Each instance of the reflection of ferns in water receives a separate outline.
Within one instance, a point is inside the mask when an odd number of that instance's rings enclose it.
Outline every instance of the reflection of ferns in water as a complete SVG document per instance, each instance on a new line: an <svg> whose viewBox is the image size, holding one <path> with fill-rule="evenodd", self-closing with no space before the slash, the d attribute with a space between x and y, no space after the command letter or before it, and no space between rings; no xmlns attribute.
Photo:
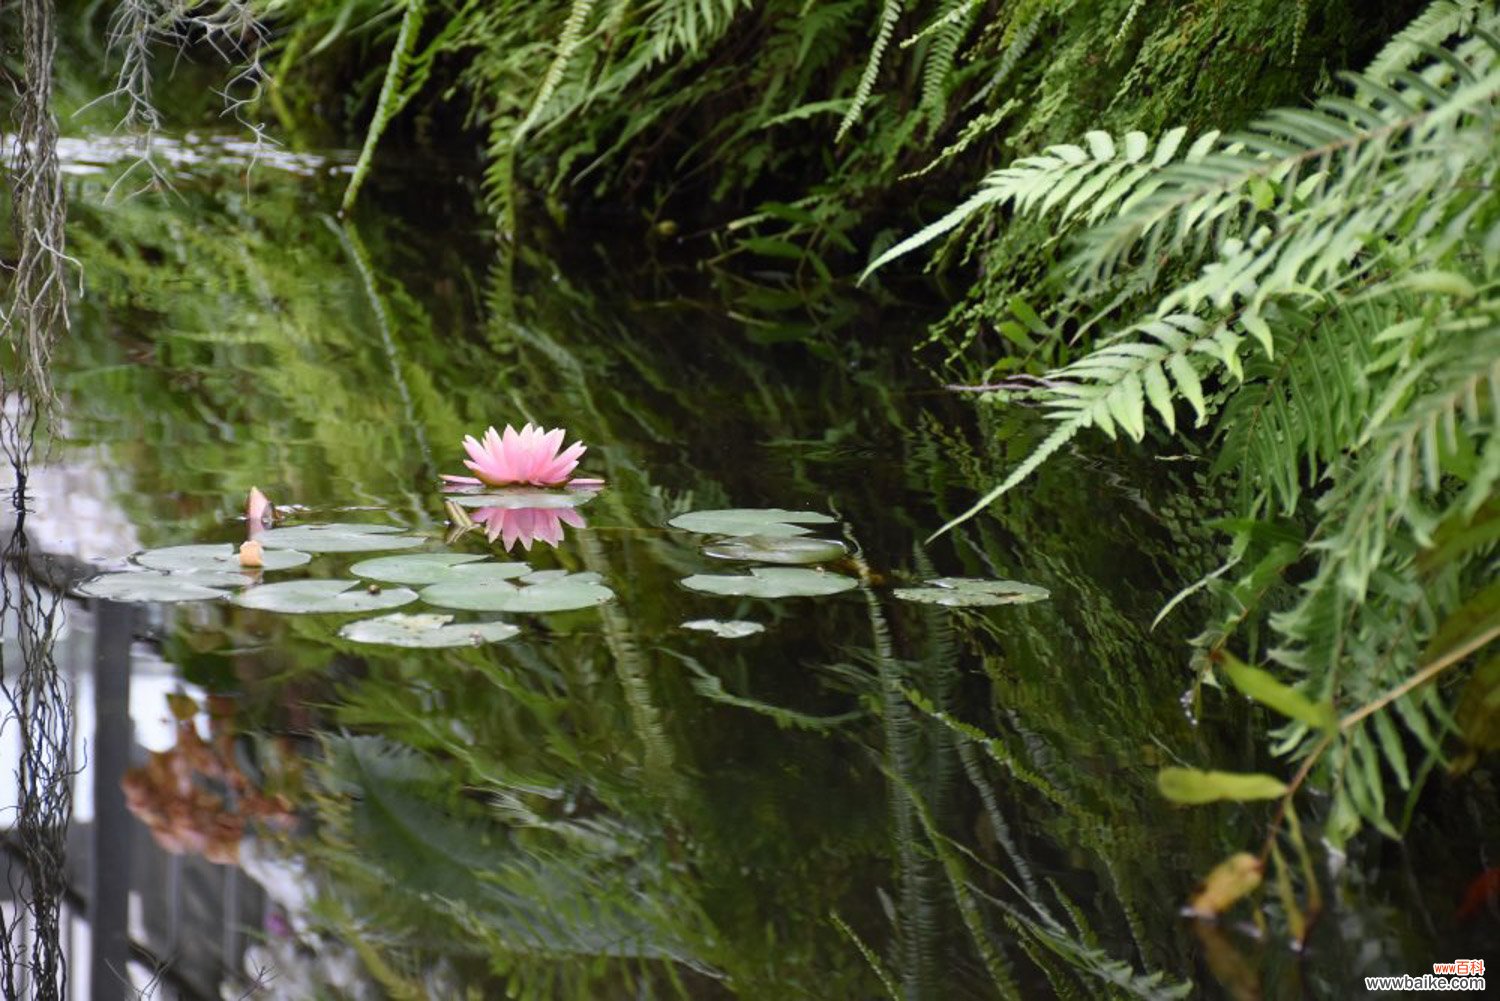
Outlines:
<svg viewBox="0 0 1500 1001"><path fill-rule="evenodd" d="M570 956L638 960L668 960L702 968L695 946L681 936L688 928L700 932L707 925L691 902L671 892L659 860L628 855L629 842L617 842L618 856L600 852L596 836L582 843L537 830L505 829L457 800L451 776L413 751L372 737L329 738L326 743L323 853L327 862L344 877L338 893L350 896L344 903L383 938L399 927L414 937L407 945L440 953L464 941L481 944L487 957L508 957L517 968ZM463 932L459 937L445 937L443 926ZM412 921L413 912L426 915L427 920Z"/></svg>

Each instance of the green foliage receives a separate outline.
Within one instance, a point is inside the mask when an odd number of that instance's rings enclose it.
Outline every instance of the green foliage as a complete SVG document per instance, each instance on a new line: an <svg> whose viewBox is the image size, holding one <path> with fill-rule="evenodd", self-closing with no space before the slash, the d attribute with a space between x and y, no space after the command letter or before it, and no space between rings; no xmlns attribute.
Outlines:
<svg viewBox="0 0 1500 1001"><path fill-rule="evenodd" d="M425 0L407 0L399 32L389 60L387 71L377 102L374 117L367 130L365 142L342 200L342 210L348 212L371 168L375 149L390 121L411 94L405 83L426 9Z"/></svg>
<svg viewBox="0 0 1500 1001"><path fill-rule="evenodd" d="M1277 556L1269 581L1256 566L1239 586L1214 584L1228 599L1225 620L1199 640L1214 660L1232 639L1255 647L1253 627L1267 618L1280 641L1266 653L1297 681L1299 692L1229 657L1225 671L1247 693L1296 719L1280 749L1317 757L1328 730L1336 734L1327 776L1337 795L1331 820L1335 839L1349 835L1360 818L1394 834L1385 809L1383 767L1406 788L1410 772L1392 712L1433 755L1450 714L1427 679L1464 657L1429 648L1494 567L1486 528L1500 463L1500 310L1500 203L1493 194L1500 163L1494 139L1500 114L1500 17L1487 5L1440 3L1387 46L1370 72L1346 75L1345 91L1306 109L1274 110L1232 135L1207 131L1188 146L1182 127L1152 143L1144 133L1089 132L1081 145L1060 144L990 174L974 197L876 259L871 270L1004 208L1013 218L1036 217L1071 237L1071 250L1052 278L1057 323L1089 350L1037 379L996 384L996 403L1025 397L1046 410L1052 431L950 529L1005 495L1087 428L1142 441L1154 421L1176 433L1179 404L1186 403L1219 451L1213 471L1238 491L1235 561L1271 515L1308 519L1307 541ZM1311 569L1293 595L1269 585L1298 558ZM1468 534L1477 544L1432 558L1438 531ZM1339 727L1311 695L1347 714ZM1495 637L1471 630L1469 655ZM1442 49L1431 45L1456 31L1460 36Z"/></svg>
<svg viewBox="0 0 1500 1001"><path fill-rule="evenodd" d="M1310 0L1290 19L1279 2L1179 4L1162 0L777 0L753 5L742 0L510 0L481 4L466 0L316 0L296 6L272 1L265 9L284 30L272 65L280 109L293 125L323 92L346 91L349 123L365 132L368 155L398 112L420 136L456 112L485 140L484 192L507 249L539 193L555 215L591 206L631 209L611 225L635 226L640 241L684 243L702 257L752 336L765 340L807 339L840 327L868 305L850 280L868 262L863 246L881 246L923 206L978 177L1000 157L1092 128L1160 130L1165 122L1240 124L1255 108L1305 96L1330 67L1369 57L1408 4L1395 0L1374 11L1352 0ZM1045 258L1045 238L1015 244L996 259L938 335L958 347L980 335L994 308L1022 289ZM995 257L988 241L954 243L955 258Z"/></svg>

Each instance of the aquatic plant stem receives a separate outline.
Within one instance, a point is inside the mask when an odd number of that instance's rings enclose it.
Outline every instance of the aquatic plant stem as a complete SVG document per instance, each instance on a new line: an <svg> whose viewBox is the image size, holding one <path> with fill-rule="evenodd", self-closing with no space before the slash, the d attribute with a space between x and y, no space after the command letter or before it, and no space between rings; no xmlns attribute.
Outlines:
<svg viewBox="0 0 1500 1001"><path fill-rule="evenodd" d="M1409 678L1381 696L1359 707L1339 719L1336 730L1328 732L1316 745L1288 784L1271 822L1260 856L1263 865L1269 854L1292 799L1336 737L1348 731L1370 716L1419 687L1500 637L1500 626L1495 626L1473 637L1421 668Z"/></svg>
<svg viewBox="0 0 1500 1001"><path fill-rule="evenodd" d="M1408 679L1385 694L1343 717L1339 722L1340 731L1346 731L1364 719L1440 674L1445 670L1481 649L1500 636L1500 626L1495 626L1459 645L1424 667Z"/></svg>

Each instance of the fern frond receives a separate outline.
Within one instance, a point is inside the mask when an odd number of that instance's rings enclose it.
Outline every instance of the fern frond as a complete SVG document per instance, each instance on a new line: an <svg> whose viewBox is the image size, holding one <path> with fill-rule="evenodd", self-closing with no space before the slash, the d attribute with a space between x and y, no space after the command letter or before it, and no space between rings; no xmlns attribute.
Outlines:
<svg viewBox="0 0 1500 1001"><path fill-rule="evenodd" d="M1354 77L1355 98L1327 98L1312 109L1275 111L1240 134L1221 140L1215 131L1203 135L1178 159L1182 130L1168 133L1147 162L1148 143L1143 133L1126 134L1120 149L1105 132L1087 134L1088 148L1060 144L987 176L976 194L942 218L892 247L866 268L866 274L956 228L981 210L1008 205L1018 212L1099 223L1067 265L1081 292L1102 286L1129 268L1151 277L1166 259L1221 248L1221 257L1199 281L1180 287L1162 309L1193 309L1210 298L1221 308L1238 298L1254 298L1253 315L1272 294L1321 281L1351 265L1374 239L1400 229L1407 237L1423 235L1444 218L1420 211L1434 198L1452 191L1470 169L1490 155L1500 84L1496 40L1485 33L1419 74L1401 73L1391 86L1366 77ZM1284 210L1275 230L1256 224L1262 213L1275 207Z"/></svg>
<svg viewBox="0 0 1500 1001"><path fill-rule="evenodd" d="M1454 35L1468 33L1472 28L1484 0L1437 0L1386 44L1366 68L1365 75L1384 81L1399 70L1403 70Z"/></svg>
<svg viewBox="0 0 1500 1001"><path fill-rule="evenodd" d="M1455 339L1392 382L1375 405L1356 447L1371 451L1338 496L1338 526L1324 546L1339 569L1340 584L1357 600L1364 595L1385 554L1393 521L1406 520L1422 539L1426 537L1427 514L1414 507L1419 496L1438 493L1450 458L1462 448L1474 451L1473 469L1455 503L1471 513L1491 497L1500 468L1500 450L1494 442L1500 431L1500 326L1491 326L1474 336Z"/></svg>
<svg viewBox="0 0 1500 1001"><path fill-rule="evenodd" d="M426 12L426 0L406 0L401 23L390 57L375 111L354 169L341 201L341 212L348 213L372 167L375 150L390 121L411 96L405 83Z"/></svg>
<svg viewBox="0 0 1500 1001"><path fill-rule="evenodd" d="M840 142L858 119L873 92L881 67L885 51L890 43L903 10L903 0L882 0L881 15L874 44L848 109L840 123L835 136L835 142Z"/></svg>
<svg viewBox="0 0 1500 1001"><path fill-rule="evenodd" d="M1132 27L1145 4L1146 0L1132 0L1131 5L1127 10L1114 34L1113 44L1119 44Z"/></svg>
<svg viewBox="0 0 1500 1001"><path fill-rule="evenodd" d="M1275 357L1258 357L1246 366L1246 386L1229 402L1219 426L1224 428L1213 470L1216 475L1238 477L1242 493L1241 510L1254 515L1269 504L1276 504L1284 515L1294 513L1304 494L1304 483L1318 482L1323 470L1340 459L1348 444L1358 436L1371 402L1371 380L1365 369L1374 362L1378 339L1388 329L1388 312L1369 309L1355 310L1341 320L1282 307L1265 320L1276 331L1285 351Z"/></svg>
<svg viewBox="0 0 1500 1001"><path fill-rule="evenodd" d="M968 107L983 102L1010 77L1039 34L1044 20L1043 14L1039 13L1034 15L1020 26L1005 42L1005 47L989 81L968 101Z"/></svg>
<svg viewBox="0 0 1500 1001"><path fill-rule="evenodd" d="M679 55L694 57L701 55L726 34L738 14L751 6L752 0L667 0L659 3L645 24L646 38L645 67L659 65Z"/></svg>
<svg viewBox="0 0 1500 1001"><path fill-rule="evenodd" d="M594 8L595 0L572 0L570 10L557 43L556 53L533 99L530 109L516 129L516 142L520 141L540 119L547 104L551 100L569 67L583 37L585 28Z"/></svg>
<svg viewBox="0 0 1500 1001"><path fill-rule="evenodd" d="M1074 144L1052 145L1036 156L1024 158L984 178L979 191L937 221L895 244L866 267L862 279L890 262L920 248L961 225L983 210L1009 206L1019 213L1045 214L1056 210L1065 223L1081 217L1093 220L1118 204L1163 165L1177 158L1186 129L1168 131L1147 160L1150 144L1144 133L1130 132L1118 147L1107 133L1093 131L1085 137L1089 150ZM1184 153L1189 163L1200 159L1217 134L1211 133Z"/></svg>
<svg viewBox="0 0 1500 1001"><path fill-rule="evenodd" d="M935 131L940 125L946 109L948 84L953 72L959 49L969 30L972 16L977 5L975 0L950 0L935 22L916 37L931 35L932 40L924 59L923 68L921 107L927 116L930 130Z"/></svg>
<svg viewBox="0 0 1500 1001"><path fill-rule="evenodd" d="M1073 972L1091 977L1121 995L1148 1001L1177 1001L1192 994L1192 984L1171 981L1162 970L1141 974L1124 961L1116 959L1099 947L1067 929L1049 916L1035 918L1015 908L1007 908L1006 922L1022 937L1031 940L1061 958Z"/></svg>
<svg viewBox="0 0 1500 1001"><path fill-rule="evenodd" d="M1167 255L1199 253L1240 233L1243 242L1227 246L1220 272L1182 294L1175 306L1206 295L1209 286L1231 289L1246 281L1283 288L1298 283L1317 283L1355 258L1375 237L1403 228L1418 236L1438 220L1417 210L1456 188L1465 173L1491 153L1500 83L1495 44L1484 38L1460 49L1453 65L1439 60L1422 75L1400 74L1393 87L1354 76L1355 98L1328 98L1312 109L1275 111L1197 162L1172 166L1153 178L1149 189L1124 204L1119 216L1090 233L1071 264L1080 285L1099 285L1125 268L1147 266ZM1276 230L1257 229L1261 211L1280 209Z"/></svg>

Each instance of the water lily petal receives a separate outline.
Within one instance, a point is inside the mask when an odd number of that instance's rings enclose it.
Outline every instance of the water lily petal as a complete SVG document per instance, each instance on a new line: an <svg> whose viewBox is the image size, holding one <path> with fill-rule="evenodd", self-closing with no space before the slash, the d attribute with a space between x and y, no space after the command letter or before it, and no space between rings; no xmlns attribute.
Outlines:
<svg viewBox="0 0 1500 1001"><path fill-rule="evenodd" d="M482 465L487 464L490 458L489 453L484 446L471 435L466 435L463 441L464 448L473 461Z"/></svg>

